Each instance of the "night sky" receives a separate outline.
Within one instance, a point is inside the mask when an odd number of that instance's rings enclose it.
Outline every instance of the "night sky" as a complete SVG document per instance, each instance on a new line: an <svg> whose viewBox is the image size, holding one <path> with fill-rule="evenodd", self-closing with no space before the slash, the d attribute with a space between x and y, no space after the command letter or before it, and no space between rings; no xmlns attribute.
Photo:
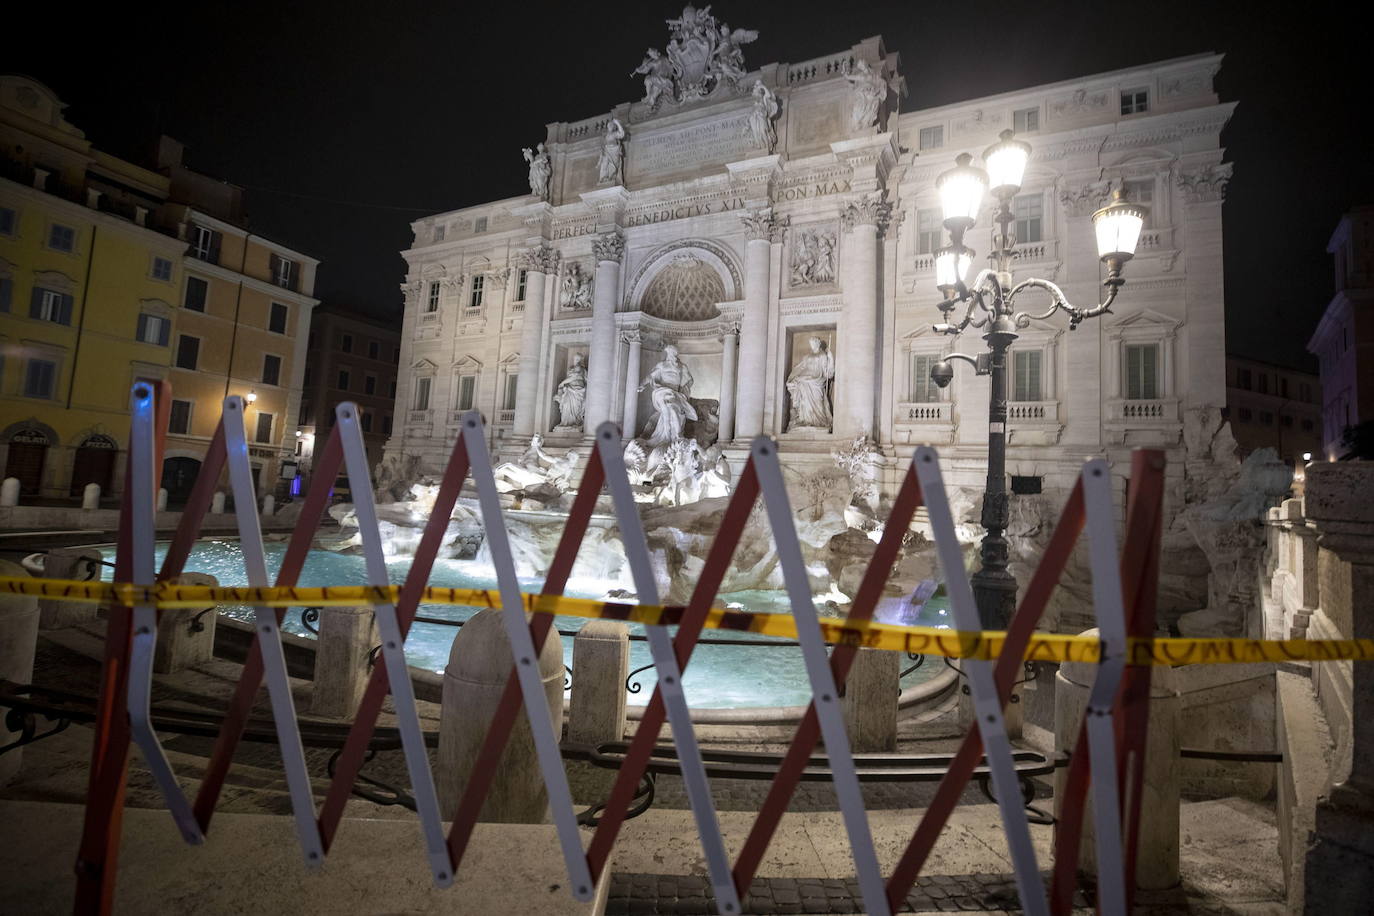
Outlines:
<svg viewBox="0 0 1374 916"><path fill-rule="evenodd" d="M251 227L323 260L315 293L327 301L384 316L398 316L409 221L424 215L526 192L522 148L544 138L546 122L584 118L641 95L642 83L631 75L647 47L663 48L681 0L540 4L532 2L316 2L105 5L62 19L46 4L15 4L7 12L7 46L0 67L45 81L70 105L67 115L99 148L144 161L152 137L165 132L186 143L188 166L246 187ZM809 3L721 0L712 11L735 28L759 29L760 39L745 48L747 64L796 62L839 50L875 33L900 54L910 93L902 110L918 109L1198 52L1227 52L1217 83L1222 99L1241 103L1222 140L1235 167L1225 207L1225 274L1230 350L1254 358L1313 369L1303 346L1332 293L1331 260L1324 248L1342 211L1372 201L1369 72L1357 72L1353 47L1360 38L1348 18L1319 4L854 2Z"/></svg>

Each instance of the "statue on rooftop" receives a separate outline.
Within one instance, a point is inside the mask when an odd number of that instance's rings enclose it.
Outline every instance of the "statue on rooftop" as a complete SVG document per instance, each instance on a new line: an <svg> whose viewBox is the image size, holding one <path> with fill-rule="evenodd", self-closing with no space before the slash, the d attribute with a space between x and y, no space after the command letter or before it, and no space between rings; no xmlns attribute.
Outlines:
<svg viewBox="0 0 1374 916"><path fill-rule="evenodd" d="M618 118L611 118L604 133L602 148L598 164L599 184L622 184L623 142L627 132Z"/></svg>
<svg viewBox="0 0 1374 916"><path fill-rule="evenodd" d="M551 172L550 158L546 150L544 144L539 142L535 151L525 147L522 152L525 159L529 164L528 179L531 194L543 199L547 199Z"/></svg>
<svg viewBox="0 0 1374 916"><path fill-rule="evenodd" d="M665 95L672 100L674 96L673 77L674 71L672 63L661 55L656 49L651 48L647 50L645 59L632 74L644 74L645 97L643 101L653 110L657 109Z"/></svg>
<svg viewBox="0 0 1374 916"><path fill-rule="evenodd" d="M756 81L752 87L753 106L745 128L755 146L762 148L767 153L772 153L777 140L776 130L773 123L779 112L780 107L775 93L760 81Z"/></svg>

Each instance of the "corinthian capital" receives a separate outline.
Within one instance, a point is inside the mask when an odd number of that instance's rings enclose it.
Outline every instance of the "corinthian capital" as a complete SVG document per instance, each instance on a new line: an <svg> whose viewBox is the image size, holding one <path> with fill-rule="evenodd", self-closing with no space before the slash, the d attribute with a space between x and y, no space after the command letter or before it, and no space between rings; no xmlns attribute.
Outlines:
<svg viewBox="0 0 1374 916"><path fill-rule="evenodd" d="M521 252L517 256L517 266L528 271L548 274L556 272L560 256L557 250L546 244L542 244Z"/></svg>
<svg viewBox="0 0 1374 916"><path fill-rule="evenodd" d="M625 247L624 235L617 231L613 231L598 236L593 242L593 251L597 262L606 261L620 263L623 258Z"/></svg>
<svg viewBox="0 0 1374 916"><path fill-rule="evenodd" d="M747 238L751 240L770 240L779 222L772 213L771 209L752 210L747 214L740 217L741 221L745 227Z"/></svg>
<svg viewBox="0 0 1374 916"><path fill-rule="evenodd" d="M858 225L874 225L880 234L884 231L889 221L892 207L890 202L886 201L883 192L877 191L861 195L847 203L841 213L841 219L844 230L848 232Z"/></svg>

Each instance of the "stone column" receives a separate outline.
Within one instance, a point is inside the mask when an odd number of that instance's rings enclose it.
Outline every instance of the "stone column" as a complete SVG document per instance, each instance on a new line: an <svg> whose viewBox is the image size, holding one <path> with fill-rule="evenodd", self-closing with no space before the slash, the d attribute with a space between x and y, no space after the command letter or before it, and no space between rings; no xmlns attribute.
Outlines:
<svg viewBox="0 0 1374 916"><path fill-rule="evenodd" d="M1369 912L1374 905L1374 662L1324 662L1313 665L1318 696L1336 743L1330 767L1331 790L1316 806L1315 828L1305 864L1306 913ZM1306 517L1317 531L1319 552L1320 608L1311 621L1310 638L1374 639L1374 462L1338 462L1314 462L1307 467L1304 498Z"/></svg>
<svg viewBox="0 0 1374 916"><path fill-rule="evenodd" d="M354 607L325 607L320 609L319 630L315 662L311 712L316 715L335 718L350 718L355 714L370 675L369 654L381 642L372 606Z"/></svg>
<svg viewBox="0 0 1374 916"><path fill-rule="evenodd" d="M1181 699L1173 685L1172 669L1158 666L1152 671L1147 743L1136 876L1137 886L1148 891L1176 886L1180 879L1180 778L1178 760L1180 741L1178 726ZM1073 753L1091 686L1097 674L1097 665L1087 663L1063 663L1055 677L1055 753ZM1096 874L1094 837L1090 789L1079 850L1080 867L1090 874ZM1059 818L1068 770L1060 767L1055 776L1055 815ZM1082 635L1097 638L1097 628L1086 630Z"/></svg>
<svg viewBox="0 0 1374 916"><path fill-rule="evenodd" d="M638 388L640 380L642 337L639 329L630 329L621 336L628 344L628 351L624 392L622 434L625 439L635 438L637 429L637 410L639 398Z"/></svg>
<svg viewBox="0 0 1374 916"><path fill-rule="evenodd" d="M482 609L461 628L452 648L443 681L436 786L441 807L446 813L455 811L498 705L514 660L499 609ZM478 819L484 822L542 823L547 815L548 801L536 754L527 711L522 707ZM547 640L538 662L554 728L560 729L563 710L563 669L561 640L554 636Z"/></svg>
<svg viewBox="0 0 1374 916"><path fill-rule="evenodd" d="M522 317L514 429L515 435L530 436L537 431L536 419L539 394L539 370L541 362L541 347L543 327L545 323L545 276L554 271L559 253L544 243L523 253L517 261L518 268L527 270L526 298Z"/></svg>
<svg viewBox="0 0 1374 916"><path fill-rule="evenodd" d="M738 323L730 322L722 336L723 345L722 358L721 387L719 401L719 418L718 439L722 444L733 440L735 424L739 327Z"/></svg>
<svg viewBox="0 0 1374 916"><path fill-rule="evenodd" d="M745 259L745 304L742 318L737 380L735 434L740 439L750 439L764 433L764 406L769 308L771 237L778 225L770 210L757 210L742 218L748 238Z"/></svg>
<svg viewBox="0 0 1374 916"><path fill-rule="evenodd" d="M38 600L35 596L0 594L0 678L22 684L31 684L39 623ZM6 785L20 770L23 748L16 748L0 756L0 787ZM23 566L10 560L0 559L0 576L26 578L29 574ZM7 744L18 738L18 733L8 729L4 723L4 717L0 715L0 745Z"/></svg>
<svg viewBox="0 0 1374 916"><path fill-rule="evenodd" d="M612 390L614 383L614 367L617 345L614 314L618 297L620 268L624 252L624 237L619 231L612 231L599 236L592 242L596 262L591 335L585 408L585 432L590 435L603 422L611 418Z"/></svg>
<svg viewBox="0 0 1374 916"><path fill-rule="evenodd" d="M158 636L154 658L154 672L162 674L169 674L210 661L213 656L214 640L217 621L217 610L214 604L194 608L170 608L162 611L158 623ZM173 580L173 584L193 586L218 586L218 579L211 575L189 570Z"/></svg>
<svg viewBox="0 0 1374 916"><path fill-rule="evenodd" d="M60 548L49 551L44 558L44 574L45 578L84 581L98 580L100 576L100 560L104 557L100 550L93 548ZM98 604L45 598L39 600L40 628L46 630L67 627L94 620L97 616Z"/></svg>
<svg viewBox="0 0 1374 916"><path fill-rule="evenodd" d="M900 653L869 648L860 648L844 685L843 712L853 751L857 753L896 751L898 701L900 693Z"/></svg>
<svg viewBox="0 0 1374 916"><path fill-rule="evenodd" d="M845 305L840 324L834 388L836 411L834 433L847 439L862 435L873 438L876 406L878 356L877 333L878 322L877 271L878 240L889 219L891 207L880 191L863 195L847 204L842 213L842 225L848 236L842 250L841 279Z"/></svg>

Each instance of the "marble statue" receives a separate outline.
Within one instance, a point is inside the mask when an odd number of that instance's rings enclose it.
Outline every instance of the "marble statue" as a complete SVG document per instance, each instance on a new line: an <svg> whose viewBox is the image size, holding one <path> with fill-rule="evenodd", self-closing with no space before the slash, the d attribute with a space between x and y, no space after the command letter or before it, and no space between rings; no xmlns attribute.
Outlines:
<svg viewBox="0 0 1374 916"><path fill-rule="evenodd" d="M577 310L590 309L593 303L592 277L590 273L584 273L580 265L576 262L570 262L564 276L560 296L560 303L564 308Z"/></svg>
<svg viewBox="0 0 1374 916"><path fill-rule="evenodd" d="M584 422L585 403L587 383L587 374L581 354L574 354L572 358L565 377L557 386L554 396L559 408L559 422L556 429L572 428L581 430Z"/></svg>
<svg viewBox="0 0 1374 916"><path fill-rule="evenodd" d="M824 233L811 230L803 230L795 234L791 259L791 286L799 286L834 282L836 278L835 251L837 242L835 232Z"/></svg>
<svg viewBox="0 0 1374 916"><path fill-rule="evenodd" d="M886 99L891 87L888 81L880 72L876 71L865 61L861 59L852 67L847 66L843 72L846 79L850 84L852 97L851 131L862 131L878 123L881 105Z"/></svg>
<svg viewBox="0 0 1374 916"><path fill-rule="evenodd" d="M626 135L624 127L618 118L611 118L603 138L602 148L598 164L599 180L600 184L622 184L623 140Z"/></svg>
<svg viewBox="0 0 1374 916"><path fill-rule="evenodd" d="M865 434L858 434L847 447L833 449L831 455L837 467L848 476L851 495L851 504L866 508L871 512L878 509L878 482L880 455L875 445Z"/></svg>
<svg viewBox="0 0 1374 916"><path fill-rule="evenodd" d="M532 437L529 445L517 461L501 463L494 470L497 488L503 492L534 487L547 482L549 478L549 469L556 460L543 449L543 437L536 432Z"/></svg>
<svg viewBox="0 0 1374 916"><path fill-rule="evenodd" d="M645 103L654 111L666 96L679 103L704 98L723 86L737 91L747 73L742 46L757 40L758 31L746 29L731 29L726 23L717 23L708 6L700 9L688 4L677 19L666 20L671 35L664 54L651 49L642 63L632 74L645 76Z"/></svg>
<svg viewBox="0 0 1374 916"><path fill-rule="evenodd" d="M547 471L547 482L561 493L566 492L574 487L573 474L579 459L577 450L571 448L560 458L553 459Z"/></svg>
<svg viewBox="0 0 1374 916"><path fill-rule="evenodd" d="M820 338L812 336L809 340L810 352L795 363L786 383L791 402L788 429L815 428L828 430L832 426L833 416L828 396L835 369L834 358Z"/></svg>
<svg viewBox="0 0 1374 916"><path fill-rule="evenodd" d="M637 69L633 71L633 75L644 75L645 97L643 101L655 112L665 95L671 99L674 93L673 80L674 69L672 63L661 55L656 49L651 48L647 50L645 59Z"/></svg>
<svg viewBox="0 0 1374 916"><path fill-rule="evenodd" d="M768 153L772 153L777 140L774 122L780 109L776 94L760 81L756 81L752 89L753 107L745 127L746 132L752 139L754 145L763 149Z"/></svg>
<svg viewBox="0 0 1374 916"><path fill-rule="evenodd" d="M689 399L694 379L689 368L679 359L677 347L669 345L664 348L664 357L651 371L637 390L651 389L651 399L655 412L653 419L654 428L647 440L650 446L660 446L682 438L686 421L697 419L697 414Z"/></svg>
<svg viewBox="0 0 1374 916"><path fill-rule="evenodd" d="M636 485L646 483L650 477L648 469L648 461L649 455L643 440L636 438L630 440L626 446L623 457L624 463L630 483Z"/></svg>
<svg viewBox="0 0 1374 916"><path fill-rule="evenodd" d="M531 194L543 199L547 199L551 172L550 158L542 142L537 145L536 151L524 147L523 152L525 160L529 163L528 178Z"/></svg>

